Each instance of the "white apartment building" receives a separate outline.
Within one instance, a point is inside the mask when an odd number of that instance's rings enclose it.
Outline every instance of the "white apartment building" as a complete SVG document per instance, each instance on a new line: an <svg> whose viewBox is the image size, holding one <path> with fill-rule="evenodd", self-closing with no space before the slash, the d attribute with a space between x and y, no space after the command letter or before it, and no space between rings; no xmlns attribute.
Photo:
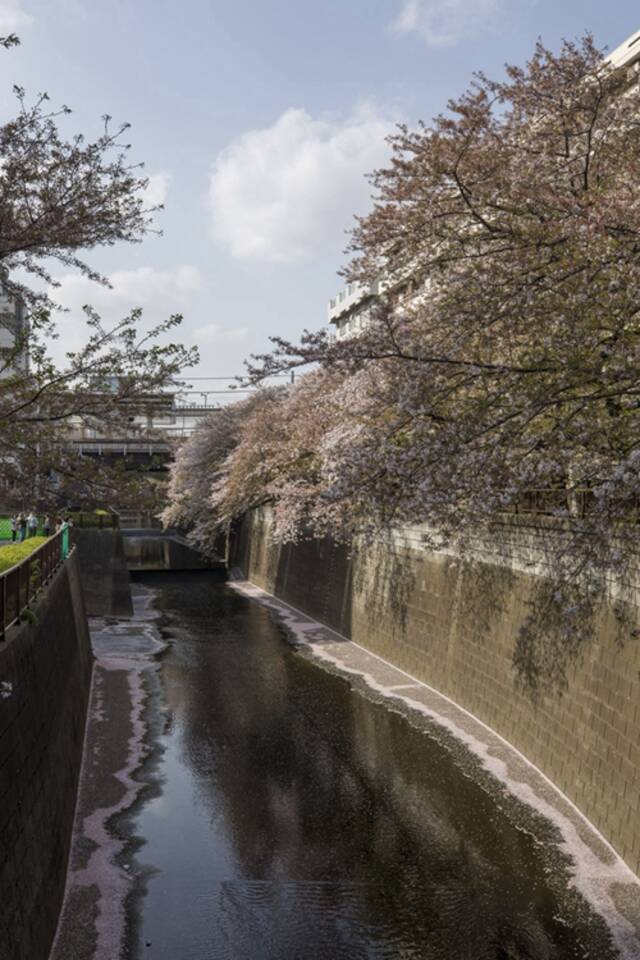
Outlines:
<svg viewBox="0 0 640 960"><path fill-rule="evenodd" d="M607 61L615 68L626 67L633 67L636 74L640 72L640 30L639 30L626 39L623 43L612 52Z"/></svg>
<svg viewBox="0 0 640 960"><path fill-rule="evenodd" d="M328 306L328 320L335 328L334 339L341 340L356 335L368 325L374 308L380 296L386 292L392 295L396 310L401 311L403 306L416 306L429 289L430 280L417 283L409 274L406 279L399 279L393 283L381 276L372 283L367 285L352 283L330 300Z"/></svg>
<svg viewBox="0 0 640 960"><path fill-rule="evenodd" d="M380 292L380 284L378 281L367 286L357 283L351 283L330 300L328 306L328 317L329 323L335 326L335 335L337 339L343 339L356 334L366 326L369 321L371 310Z"/></svg>
<svg viewBox="0 0 640 960"><path fill-rule="evenodd" d="M16 355L16 346L19 339L23 337L26 330L26 322L24 304L9 294L3 283L0 287L0 379L5 378L17 372L26 372L28 368L28 355L26 350L22 350Z"/></svg>

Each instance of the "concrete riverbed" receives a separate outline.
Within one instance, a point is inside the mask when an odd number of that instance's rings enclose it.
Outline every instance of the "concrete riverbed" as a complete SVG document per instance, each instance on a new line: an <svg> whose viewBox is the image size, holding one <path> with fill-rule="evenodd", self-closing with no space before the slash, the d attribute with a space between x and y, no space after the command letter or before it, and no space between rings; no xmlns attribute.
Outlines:
<svg viewBox="0 0 640 960"><path fill-rule="evenodd" d="M65 907L52 960L227 960L342 960L408 958L431 960L577 960L640 957L640 886L611 850L570 805L514 751L462 711L410 677L245 583L219 583L211 572L148 575L136 585L133 620L93 621L92 634L97 662Z"/></svg>

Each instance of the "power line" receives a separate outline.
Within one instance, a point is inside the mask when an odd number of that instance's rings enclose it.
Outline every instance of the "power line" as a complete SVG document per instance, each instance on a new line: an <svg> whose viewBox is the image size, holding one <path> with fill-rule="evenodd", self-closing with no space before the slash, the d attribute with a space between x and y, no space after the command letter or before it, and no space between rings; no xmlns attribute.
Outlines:
<svg viewBox="0 0 640 960"><path fill-rule="evenodd" d="M232 375L228 377L216 376L204 377L200 376L190 377L186 377L184 381L197 381L212 380L221 381L244 380L243 376ZM265 379L283 378L290 379L291 374L274 374L264 378Z"/></svg>

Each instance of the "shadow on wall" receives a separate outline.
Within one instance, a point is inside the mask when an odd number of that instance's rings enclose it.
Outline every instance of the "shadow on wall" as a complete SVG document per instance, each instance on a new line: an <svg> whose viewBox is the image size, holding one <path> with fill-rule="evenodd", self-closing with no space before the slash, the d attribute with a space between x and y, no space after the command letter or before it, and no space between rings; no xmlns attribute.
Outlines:
<svg viewBox="0 0 640 960"><path fill-rule="evenodd" d="M264 511L257 511L234 524L230 533L229 566L240 568L245 576L257 585L331 628L346 638L351 638L351 622L353 583L353 558L350 546L328 538L314 539L310 535L293 544L274 543L269 536L268 514Z"/></svg>
<svg viewBox="0 0 640 960"><path fill-rule="evenodd" d="M467 624L471 624L475 642L489 644L497 620L505 617L508 612L510 598L514 589L515 577L512 571L501 567L475 564L470 560L466 559L461 562L461 581L464 585L464 589L460 590L459 603L459 616Z"/></svg>
<svg viewBox="0 0 640 960"><path fill-rule="evenodd" d="M271 541L271 513L263 507L235 524L230 537L230 563L257 585L351 639L354 635L352 619L356 597L359 617L371 638L386 632L392 646L396 641L438 656L444 653L442 645L468 643L494 657L496 637L499 633L509 645L510 684L534 704L547 694L560 697L567 688L572 671L581 664L595 635L617 636L619 644L636 637L634 631L636 612L584 598L574 585L575 596L568 596L571 584L562 588L552 580L513 571L513 544L505 540L502 562L480 560L471 549L433 564L433 553L408 549L390 535L371 546L340 544L328 538L315 539L309 534L297 543L279 544ZM573 623L565 614L572 602L576 613ZM500 555L499 538L492 544Z"/></svg>
<svg viewBox="0 0 640 960"><path fill-rule="evenodd" d="M329 626L343 636L351 637L352 576L353 562L349 545L342 543L337 543L327 538L314 540L309 537L296 544L282 544L279 553L274 593L293 606L298 606L306 613Z"/></svg>
<svg viewBox="0 0 640 960"><path fill-rule="evenodd" d="M542 579L533 585L528 603L529 612L518 631L512 660L518 688L527 694L537 704L546 693L561 695L568 691L573 671L594 655L598 637L612 638L620 651L629 643L638 644L638 610L634 604L621 600L612 604L601 596L586 594L571 583L560 584L550 579Z"/></svg>
<svg viewBox="0 0 640 960"><path fill-rule="evenodd" d="M395 550L392 541L392 535L388 534L383 540L378 542L374 550L363 545L359 546L354 557L355 573L353 577L353 586L356 593L362 594L367 590L367 600L366 615L371 627L383 619L388 619L390 611L395 626L401 634L406 634L407 630L410 607L417 583L414 563L408 553Z"/></svg>

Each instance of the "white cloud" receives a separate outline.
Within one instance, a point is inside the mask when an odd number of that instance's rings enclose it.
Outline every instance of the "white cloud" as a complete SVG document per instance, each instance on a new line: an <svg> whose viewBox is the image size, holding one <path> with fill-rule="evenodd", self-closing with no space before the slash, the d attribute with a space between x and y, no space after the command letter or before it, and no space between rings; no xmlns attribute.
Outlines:
<svg viewBox="0 0 640 960"><path fill-rule="evenodd" d="M0 0L0 35L5 35L23 27L30 26L35 18L22 9L21 0Z"/></svg>
<svg viewBox="0 0 640 960"><path fill-rule="evenodd" d="M351 117L342 122L313 118L304 109L288 109L270 128L248 131L228 146L216 159L210 179L209 196L215 237L237 258L286 263L307 259L321 253L335 254L344 247L344 231L351 225L353 214L366 212L369 205L370 187L363 175L387 161L389 151L385 139L393 123L371 106L363 106Z"/></svg>
<svg viewBox="0 0 640 960"><path fill-rule="evenodd" d="M148 206L154 206L161 205L165 203L169 187L172 180L172 174L165 172L159 172L148 176L148 185L145 192L145 201Z"/></svg>
<svg viewBox="0 0 640 960"><path fill-rule="evenodd" d="M51 297L68 311L57 315L56 319L59 337L52 345L52 354L60 363L67 352L78 350L86 341L88 333L81 307L89 303L98 313L108 326L127 315L132 308L139 307L143 308L143 323L147 326L154 325L174 313L188 313L190 308L195 306L198 296L204 285L204 279L200 271L192 265L183 265L171 270L164 271L149 267L142 267L132 270L115 272L110 277L112 289L105 288L78 274L66 274L59 277L60 286L49 290ZM182 339L186 336L178 330L175 339Z"/></svg>
<svg viewBox="0 0 640 960"><path fill-rule="evenodd" d="M504 7L502 0L404 0L404 5L399 16L392 25L392 29L401 33L416 32L431 46L451 46L485 26L495 25Z"/></svg>
<svg viewBox="0 0 640 960"><path fill-rule="evenodd" d="M229 343L245 341L249 335L249 329L246 327L224 328L214 322L206 325L198 327L193 331L193 341L195 345L215 343Z"/></svg>

